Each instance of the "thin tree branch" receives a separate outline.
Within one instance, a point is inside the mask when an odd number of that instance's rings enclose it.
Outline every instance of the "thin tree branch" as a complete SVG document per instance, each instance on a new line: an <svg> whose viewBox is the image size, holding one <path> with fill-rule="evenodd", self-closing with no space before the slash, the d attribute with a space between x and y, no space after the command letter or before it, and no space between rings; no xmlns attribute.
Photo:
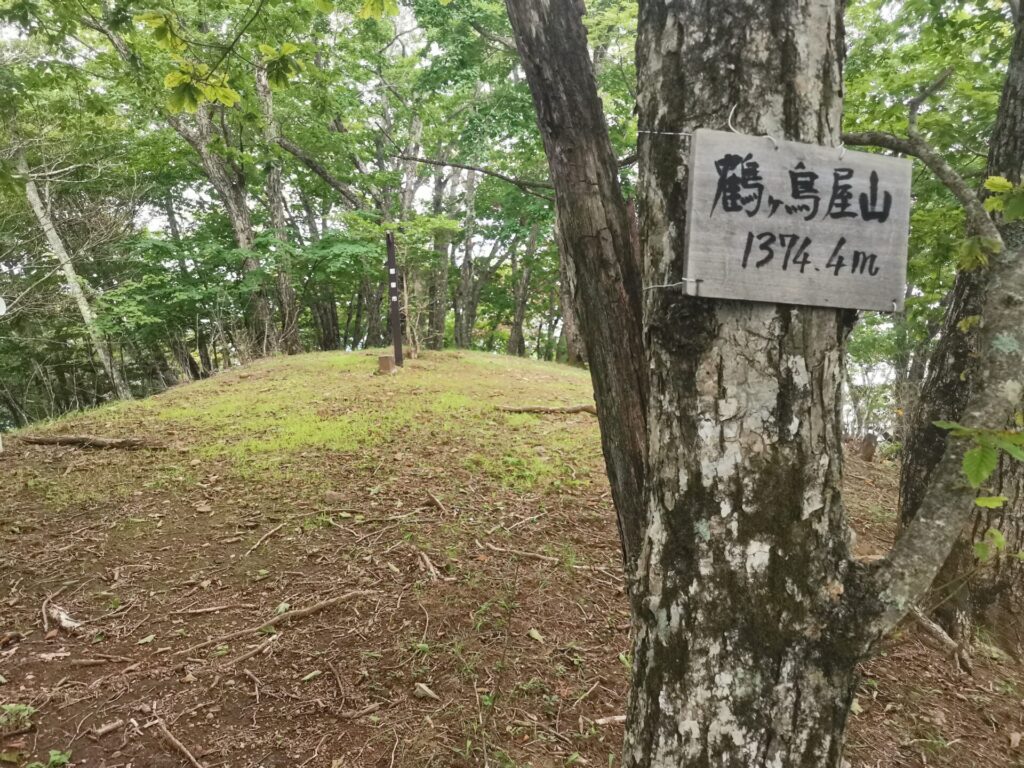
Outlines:
<svg viewBox="0 0 1024 768"><path fill-rule="evenodd" d="M277 143L284 149L294 156L308 168L334 189L348 202L356 209L365 209L365 203L352 191L351 187L338 179L311 155L285 136L277 136Z"/></svg>
<svg viewBox="0 0 1024 768"><path fill-rule="evenodd" d="M918 112L926 100L936 94L954 72L954 67L947 67L915 96L907 102L908 110L907 137L884 132L844 133L841 138L844 143L859 146L877 146L918 158L953 194L960 202L966 212L970 229L985 238L997 243L1000 249L1005 245L997 227L985 210L979 197L963 178L927 140L923 138L917 128Z"/></svg>
<svg viewBox="0 0 1024 768"><path fill-rule="evenodd" d="M493 43L518 56L518 52L514 40L494 33L488 30L477 22L473 21L469 21L469 26L483 38Z"/></svg>
<svg viewBox="0 0 1024 768"><path fill-rule="evenodd" d="M913 137L901 137L885 132L842 133L842 141L846 144L856 146L872 146L885 148L903 154L918 158L952 193L962 205L966 213L970 227L981 236L1002 244L1002 237L977 195L960 174L927 142L919 136Z"/></svg>
<svg viewBox="0 0 1024 768"><path fill-rule="evenodd" d="M924 87L918 95L907 102L908 110L908 125L907 134L913 138L918 138L917 127L917 118L919 110L926 100L935 94L945 83L954 72L954 67L950 66L941 72L934 80Z"/></svg>
<svg viewBox="0 0 1024 768"><path fill-rule="evenodd" d="M397 154L394 158L409 160L430 165L459 168L465 170L474 171L486 175L494 177L513 185L527 193L548 200L552 197L532 191L536 188L554 190L553 185L549 182L543 182L518 179L499 172L482 167L448 161L442 161L402 154Z"/></svg>

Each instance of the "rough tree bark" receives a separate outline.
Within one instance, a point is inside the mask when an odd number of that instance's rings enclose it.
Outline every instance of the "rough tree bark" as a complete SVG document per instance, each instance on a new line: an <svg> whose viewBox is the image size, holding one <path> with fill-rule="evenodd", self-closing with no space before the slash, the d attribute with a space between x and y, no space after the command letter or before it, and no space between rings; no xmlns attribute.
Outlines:
<svg viewBox="0 0 1024 768"><path fill-rule="evenodd" d="M94 312L83 289L71 258L61 238L54 225L48 209L41 197L35 181L32 176L23 152L19 151L16 156L16 169L24 180L27 199L44 234L48 245L56 257L65 278L65 284L77 306L84 326L93 348L103 367L115 396L119 399L128 400L132 399L131 391L123 378L120 370L113 359L97 326Z"/></svg>
<svg viewBox="0 0 1024 768"><path fill-rule="evenodd" d="M576 294L574 270L572 263L560 253L559 258L559 291L562 315L562 335L565 339L566 351L566 364L577 366L586 363L587 358L585 345L576 316L576 311L573 298ZM557 238L557 221L556 223L556 240Z"/></svg>

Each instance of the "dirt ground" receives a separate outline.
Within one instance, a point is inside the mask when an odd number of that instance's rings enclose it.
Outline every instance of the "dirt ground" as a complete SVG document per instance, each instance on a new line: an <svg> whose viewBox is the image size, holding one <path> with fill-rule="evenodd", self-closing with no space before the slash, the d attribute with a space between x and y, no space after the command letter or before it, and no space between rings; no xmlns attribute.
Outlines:
<svg viewBox="0 0 1024 768"><path fill-rule="evenodd" d="M70 751L73 766L164 767L531 766L618 765L629 660L628 614L620 583L615 523L603 472L595 418L587 413L544 416L501 412L496 405L588 403L589 375L567 367L479 354L439 353L412 360L398 376L374 376L375 356L359 352L269 360L150 398L60 420L30 433L142 437L154 447L128 451L30 445L9 435L0 458L0 759L0 766L47 760L50 750ZM846 751L851 766L1022 766L1024 673L1005 651L981 644L973 677L960 672L907 625L865 666ZM846 496L862 555L880 554L893 534L894 466L846 459Z"/></svg>

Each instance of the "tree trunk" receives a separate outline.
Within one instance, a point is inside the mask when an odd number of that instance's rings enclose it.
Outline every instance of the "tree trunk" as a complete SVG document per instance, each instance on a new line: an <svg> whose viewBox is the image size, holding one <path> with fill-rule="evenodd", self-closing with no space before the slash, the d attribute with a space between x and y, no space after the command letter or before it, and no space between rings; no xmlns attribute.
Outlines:
<svg viewBox="0 0 1024 768"><path fill-rule="evenodd" d="M116 398L124 400L132 399L131 391L124 380L97 327L95 316L80 282L72 261L54 225L48 209L44 204L40 196L37 185L32 177L23 152L19 152L16 157L17 172L24 178L27 199L44 233L47 243L57 259L65 278L65 284L76 304L93 348L106 374Z"/></svg>
<svg viewBox="0 0 1024 768"><path fill-rule="evenodd" d="M935 472L946 449L948 432L933 425L936 420L960 422L974 389L975 361L981 351L982 322L973 324L965 331L960 324L970 316L982 316L985 299L992 281L993 269L959 270L953 287L940 336L928 364L927 374L904 446L904 458L900 480L900 520L905 527L915 518L922 501L936 477ZM1003 462L998 477L998 494L1009 498L1003 510L977 510L973 527L957 545L935 582L946 586L933 597L941 604L935 618L954 639L961 640L974 620L995 603L1009 601L1020 578L1014 562L1004 559L972 581L964 576L974 568L973 542L982 538L992 522L1005 534L1009 553L1024 545L1024 498L1021 466ZM1016 32L989 150L986 176L999 175L1019 184L1024 166L1024 91L1024 27L1018 7ZM1021 222L997 225L1009 249L1020 248ZM1018 604L1023 595L1016 594Z"/></svg>
<svg viewBox="0 0 1024 768"><path fill-rule="evenodd" d="M574 268L570 260L559 253L559 288L563 321L562 330L566 345L566 362L570 365L578 366L586 363L586 350L580 328L576 318L575 299L576 291L574 273Z"/></svg>
<svg viewBox="0 0 1024 768"><path fill-rule="evenodd" d="M171 337L170 344L175 357L186 378L190 380L197 380L205 377L200 369L187 346L181 338L176 335Z"/></svg>
<svg viewBox="0 0 1024 768"><path fill-rule="evenodd" d="M436 230L433 236L433 249L434 261L429 280L429 314L427 325L426 345L427 349L440 350L444 347L448 302L449 254L450 235L444 230ZM433 181L432 206L431 211L434 216L441 216L445 211L445 192L448 180L444 173L444 168L439 166L435 170Z"/></svg>
<svg viewBox="0 0 1024 768"><path fill-rule="evenodd" d="M219 196L232 227L237 247L244 250L251 249L253 242L252 226L248 207L245 175L241 166L228 159L214 147L214 128L208 103L201 103L196 110L194 126L190 126L181 115L165 114L165 120L196 152L207 177ZM262 288L252 290L245 310L249 335L248 353L253 356L265 355L274 344L270 307ZM80 19L84 25L102 34L109 40L119 56L134 70L138 70L140 61L122 37L112 28L94 18L87 16ZM242 259L241 270L243 275L257 272L261 267L254 256L247 256ZM223 136L224 142L230 145L229 136Z"/></svg>
<svg viewBox="0 0 1024 768"><path fill-rule="evenodd" d="M859 653L831 623L849 566L846 524L840 500L840 393L844 315L836 310L687 298L678 291L648 291L641 336L639 279L622 280L610 290L601 282L635 269L628 216L619 192L610 147L585 159L574 154L607 141L580 20L581 7L570 0L508 0L509 11L534 98L558 199L559 229L577 278L575 303L589 352L603 433L613 432L616 386L634 390L622 398L635 414L620 432L650 439L645 473L641 447L626 453L641 469L627 473L608 466L620 516L634 528L633 546L641 545L632 592L636 637L624 766L838 766ZM727 7L688 0L669 4L641 0L638 43L639 123L644 130L674 133L724 125L731 110L744 131L826 145L837 144L841 104L841 9L833 2L733 0ZM653 286L680 280L689 155L679 135L640 134L641 232L645 282ZM646 477L645 509L623 515L623 486L634 477ZM590 117L590 139L573 144L568 126ZM602 221L581 243L580 227ZM631 355L611 361L607 357L625 348Z"/></svg>
<svg viewBox="0 0 1024 768"><path fill-rule="evenodd" d="M455 312L454 341L457 348L471 348L476 316L473 300L475 277L474 253L475 215L474 207L475 203L476 175L475 171L468 171L466 177L464 203L467 211L463 243L463 258L459 268L459 279L456 291L454 308Z"/></svg>
<svg viewBox="0 0 1024 768"><path fill-rule="evenodd" d="M255 87L263 117L263 138L268 156L266 172L265 187L271 226L280 245L276 254L276 278L278 298L281 314L281 328L279 337L281 349L288 354L295 354L301 351L298 329L299 310L296 294L291 282L290 265L288 246L289 242L281 164L274 153L277 149L279 130L273 109L273 95L265 66L257 66L255 70Z"/></svg>
<svg viewBox="0 0 1024 768"><path fill-rule="evenodd" d="M647 372L641 324L641 280L619 184L617 160L608 135L581 19L582 8L571 0L506 0L508 13L531 92L556 194L557 237L560 253L572 262L578 279L574 301L590 357L592 378L598 410L603 450L620 529L627 583L632 587L634 565L639 554L645 515L643 489L645 472Z"/></svg>
<svg viewBox="0 0 1024 768"><path fill-rule="evenodd" d="M368 348L373 348L383 346L385 342L385 335L386 325L382 314L381 305L383 297L387 290L387 282L381 282L371 287L369 281L364 281L363 293L366 297L364 310L366 317L366 330L364 346Z"/></svg>
<svg viewBox="0 0 1024 768"><path fill-rule="evenodd" d="M647 355L651 373L649 424L652 435L648 471L648 520L638 576L645 607L638 616L624 765L839 766L849 705L853 699L856 656L830 625L848 565L848 531L840 498L841 452L840 404L845 327L842 312L833 309L687 298L677 291L659 290L646 294ZM842 2L735 0L728 10L693 0L668 5L641 0L638 35L639 122L646 130L691 132L701 126L724 127L732 110L741 132L831 146L837 145L841 114ZM676 283L682 274L689 153L677 136L641 134L639 218L646 284Z"/></svg>
<svg viewBox="0 0 1024 768"><path fill-rule="evenodd" d="M514 260L512 269L514 284L513 288L514 312L507 348L509 355L525 356L524 322L529 296L529 287L532 268L532 262L536 249L538 233L538 227L535 223L531 228L521 266Z"/></svg>
<svg viewBox="0 0 1024 768"><path fill-rule="evenodd" d="M324 351L337 350L342 348L342 341L339 330L339 320L337 312L337 303L333 290L328 289L312 303L311 308L315 320L319 348Z"/></svg>
<svg viewBox="0 0 1024 768"><path fill-rule="evenodd" d="M357 349L364 338L362 330L362 319L364 304L364 291L362 287L357 293L357 299L353 331L351 337L351 343L352 349Z"/></svg>

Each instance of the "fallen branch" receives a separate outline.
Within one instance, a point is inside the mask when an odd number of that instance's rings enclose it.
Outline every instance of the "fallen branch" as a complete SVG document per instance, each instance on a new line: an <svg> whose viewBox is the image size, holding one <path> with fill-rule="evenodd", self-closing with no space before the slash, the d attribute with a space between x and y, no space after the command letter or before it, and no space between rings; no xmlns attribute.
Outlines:
<svg viewBox="0 0 1024 768"><path fill-rule="evenodd" d="M172 655L177 656L186 655L195 651L242 637L279 624L307 617L320 612L325 609L357 597L376 594L374 590L355 590L320 602L305 608L285 612L257 625L220 636L177 652Z"/></svg>
<svg viewBox="0 0 1024 768"><path fill-rule="evenodd" d="M509 554L555 564L562 564L563 560L557 557L521 550L499 547L486 541L483 545L492 551L504 554ZM606 567L587 565L572 564L568 567L579 570L604 571Z"/></svg>
<svg viewBox="0 0 1024 768"><path fill-rule="evenodd" d="M939 645L941 649L951 656L967 673L973 675L973 666L969 655L964 647L958 643L938 624L930 619L919 608L913 608L909 613L930 638Z"/></svg>
<svg viewBox="0 0 1024 768"><path fill-rule="evenodd" d="M187 747L170 732L162 720L156 720L156 727L168 742L178 750L188 761L195 768L206 768L203 764L189 751Z"/></svg>
<svg viewBox="0 0 1024 768"><path fill-rule="evenodd" d="M255 604L227 604L225 605L218 605L195 609L180 610L171 612L170 615L199 615L219 612L223 610L235 608L251 609L257 607Z"/></svg>
<svg viewBox="0 0 1024 768"><path fill-rule="evenodd" d="M40 445L75 446L87 448L108 449L122 449L131 450L145 448L157 449L161 447L138 438L111 438L87 435L18 435L17 439L27 444Z"/></svg>
<svg viewBox="0 0 1024 768"><path fill-rule="evenodd" d="M285 526L286 523L283 522L262 536L242 557L246 557L253 553L257 549L269 538L275 533Z"/></svg>
<svg viewBox="0 0 1024 768"><path fill-rule="evenodd" d="M498 406L498 410L505 412L516 413L566 414L586 412L596 416L597 412L596 406L591 404L583 405L551 407L541 406Z"/></svg>

